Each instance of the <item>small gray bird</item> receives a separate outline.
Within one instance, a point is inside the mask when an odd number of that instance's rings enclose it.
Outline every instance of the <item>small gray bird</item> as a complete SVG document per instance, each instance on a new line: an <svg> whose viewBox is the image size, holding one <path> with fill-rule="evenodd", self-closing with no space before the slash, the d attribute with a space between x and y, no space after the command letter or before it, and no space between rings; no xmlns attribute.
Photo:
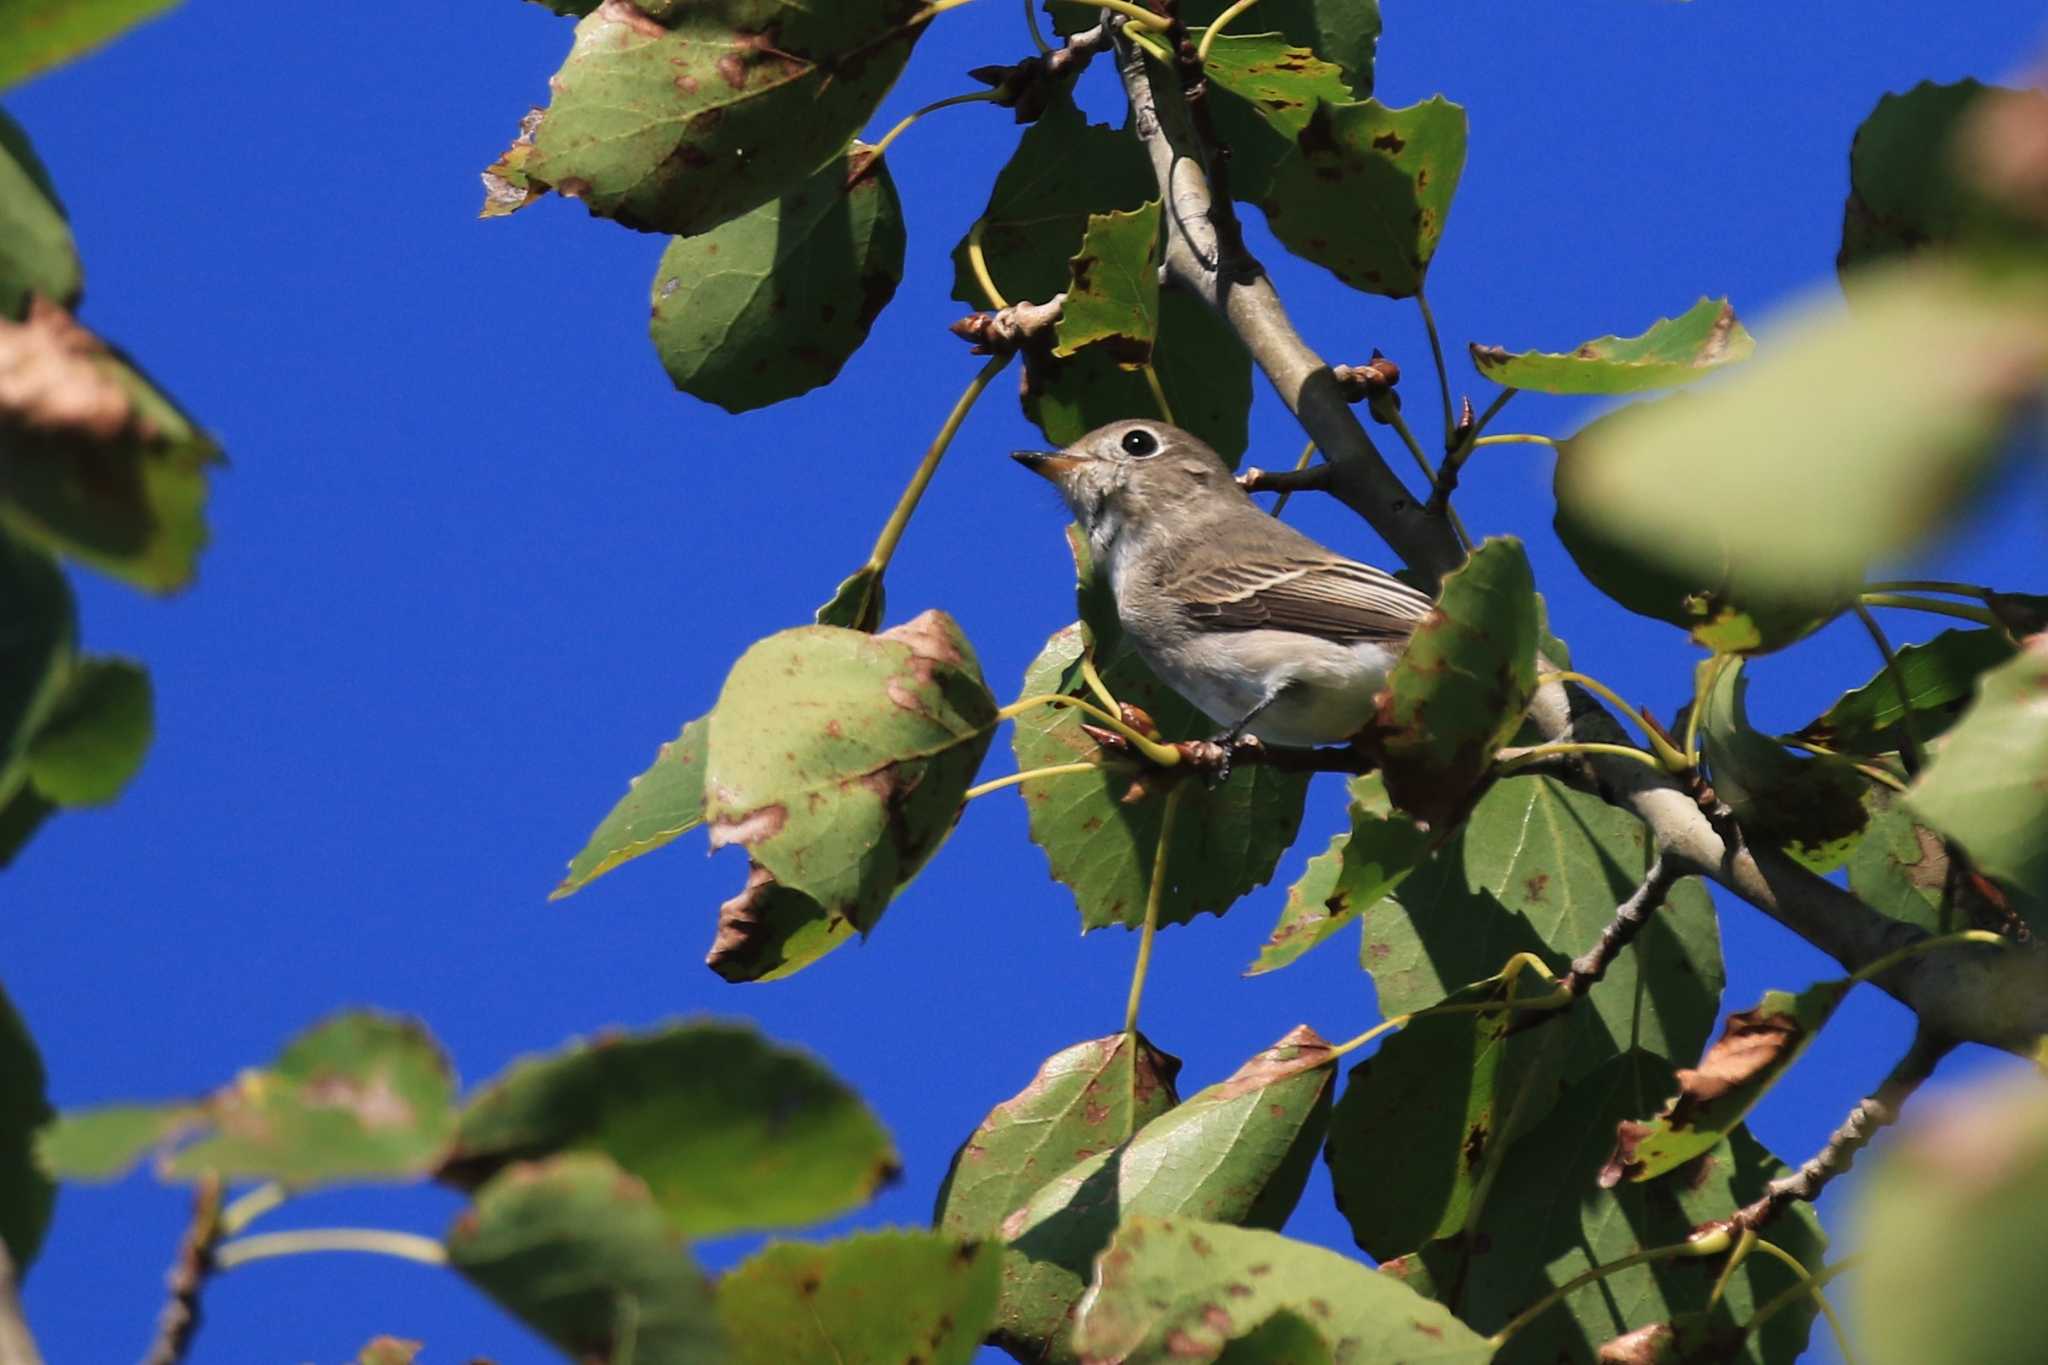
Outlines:
<svg viewBox="0 0 2048 1365"><path fill-rule="evenodd" d="M1222 458L1196 436L1161 421L1131 419L1102 426L1059 452L1019 451L1013 457L1057 485L1088 537L1094 563L1108 574L1124 632L1160 679L1226 729L1219 740L1251 735L1267 744L1298 748L1348 740L1369 721L1388 672L1417 624L1433 610L1431 598L1378 569L1340 556L1260 509L1240 487Z"/></svg>

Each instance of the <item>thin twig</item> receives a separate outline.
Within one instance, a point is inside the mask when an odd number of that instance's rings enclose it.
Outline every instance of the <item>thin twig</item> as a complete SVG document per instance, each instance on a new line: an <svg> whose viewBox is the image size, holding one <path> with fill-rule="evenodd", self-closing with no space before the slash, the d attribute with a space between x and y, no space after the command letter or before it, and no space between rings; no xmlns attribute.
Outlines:
<svg viewBox="0 0 2048 1365"><path fill-rule="evenodd" d="M1447 510L1450 498L1458 485L1462 467L1476 448L1476 442L1492 419L1501 411L1518 390L1509 388L1503 390L1470 426L1464 429L1459 440L1447 453L1426 508L1431 515L1440 516Z"/></svg>
<svg viewBox="0 0 2048 1365"><path fill-rule="evenodd" d="M1880 1130L1896 1121L1906 1100L1930 1076L1941 1059L1956 1045L1953 1041L1937 1037L1922 1026L1906 1052L1875 1092L1854 1106L1845 1120L1830 1136L1820 1152L1790 1174L1770 1183L1764 1196L1735 1213L1727 1225L1737 1230L1758 1231L1793 1201L1813 1202L1829 1182L1850 1169L1857 1154Z"/></svg>
<svg viewBox="0 0 2048 1365"><path fill-rule="evenodd" d="M1331 482L1331 467L1326 465L1298 466L1292 470L1270 471L1252 467L1237 477L1239 484L1248 493L1277 492L1285 494L1301 491L1319 491L1328 489Z"/></svg>
<svg viewBox="0 0 2048 1365"><path fill-rule="evenodd" d="M1415 297L1427 333L1442 400L1443 426L1447 447L1454 429L1453 407L1445 357L1437 324L1424 292L1419 286Z"/></svg>
<svg viewBox="0 0 2048 1365"><path fill-rule="evenodd" d="M166 1280L169 1296L159 1316L156 1335L142 1361L142 1365L176 1365L183 1360L200 1323L202 1290L216 1268L214 1256L219 1237L222 1206L222 1183L217 1174L204 1176L195 1191L193 1214Z"/></svg>
<svg viewBox="0 0 2048 1365"><path fill-rule="evenodd" d="M1624 949L1635 939L1681 878L1680 871L1660 855L1654 857L1641 883L1618 907L1593 948L1573 961L1564 988L1574 997L1582 995L1601 980Z"/></svg>
<svg viewBox="0 0 2048 1365"><path fill-rule="evenodd" d="M43 1365L43 1360L25 1318L19 1298L16 1272L12 1258L4 1242L0 1242L0 1365Z"/></svg>

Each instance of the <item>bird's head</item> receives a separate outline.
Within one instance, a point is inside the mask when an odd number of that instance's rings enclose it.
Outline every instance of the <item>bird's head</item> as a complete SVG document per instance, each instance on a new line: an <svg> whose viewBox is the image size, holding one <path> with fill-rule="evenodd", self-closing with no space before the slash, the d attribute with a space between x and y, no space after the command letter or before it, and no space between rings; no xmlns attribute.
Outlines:
<svg viewBox="0 0 2048 1365"><path fill-rule="evenodd" d="M1055 485L1092 539L1113 535L1122 525L1215 498L1218 489L1233 497L1242 498L1229 467L1212 448L1191 433L1157 420L1137 419L1114 422L1098 428L1058 452L1016 451L1012 457Z"/></svg>

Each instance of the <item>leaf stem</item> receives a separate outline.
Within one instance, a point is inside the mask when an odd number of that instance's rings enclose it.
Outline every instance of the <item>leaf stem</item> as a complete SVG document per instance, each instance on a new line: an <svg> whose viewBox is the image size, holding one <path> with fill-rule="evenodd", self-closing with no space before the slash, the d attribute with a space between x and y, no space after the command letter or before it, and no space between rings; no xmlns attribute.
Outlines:
<svg viewBox="0 0 2048 1365"><path fill-rule="evenodd" d="M1855 1357L1845 1328L1832 1306L1819 1288L1810 1286L1816 1306L1827 1321L1834 1337L1839 1357L1844 1365L1855 1365ZM1804 1281L1811 1281L1812 1276L1798 1259L1771 1241L1758 1237L1754 1248L1782 1262Z"/></svg>
<svg viewBox="0 0 2048 1365"><path fill-rule="evenodd" d="M970 227L966 240L966 249L970 267L991 308L1000 312L1010 306L994 282L987 263L983 246L983 237L987 220L978 218Z"/></svg>
<svg viewBox="0 0 2048 1365"><path fill-rule="evenodd" d="M1043 35L1038 18L1037 7L1038 0L1023 0L1023 6L1028 28L1033 42L1041 56L1050 55L1052 48Z"/></svg>
<svg viewBox="0 0 2048 1365"><path fill-rule="evenodd" d="M2000 623L1988 609L1941 601L1931 598L1884 592L1866 591L1860 594L1859 602L1864 605L1916 610L1966 620L1983 626L1994 627Z"/></svg>
<svg viewBox="0 0 2048 1365"><path fill-rule="evenodd" d="M1294 468L1296 472L1306 469L1317 451L1317 444L1312 438L1304 447ZM1271 516L1279 517L1292 495L1292 490L1282 490L1271 509Z"/></svg>
<svg viewBox="0 0 2048 1365"><path fill-rule="evenodd" d="M868 150L868 164L882 156L899 136L921 118L940 109L973 102L985 102L995 99L999 91L993 89L960 94L935 101L913 111L902 118Z"/></svg>
<svg viewBox="0 0 2048 1365"><path fill-rule="evenodd" d="M1013 718L1039 706L1048 705L1070 707L1080 711L1099 724L1121 735L1149 760L1158 766L1169 767L1178 765L1182 759L1179 750L1144 736L1116 716L1080 698L1055 693L1043 694L1018 700L999 709L995 717L996 722Z"/></svg>
<svg viewBox="0 0 2048 1365"><path fill-rule="evenodd" d="M1864 586L1864 592L1929 592L1970 597L1985 600L1989 598L1992 590L1987 587L1946 580L1889 580L1869 583Z"/></svg>
<svg viewBox="0 0 2048 1365"><path fill-rule="evenodd" d="M1391 1031L1406 1025L1416 1016L1412 1014L1401 1014L1389 1018L1351 1039L1332 1048L1330 1056L1333 1060L1357 1049Z"/></svg>
<svg viewBox="0 0 2048 1365"><path fill-rule="evenodd" d="M1178 425L1161 383L1155 366L1148 362L1142 366L1143 374L1162 419L1168 423Z"/></svg>
<svg viewBox="0 0 2048 1365"><path fill-rule="evenodd" d="M1168 19L1130 0L1054 0L1055 3L1082 5L1092 8L1109 10L1125 17L1131 24L1156 31L1164 31L1172 24ZM955 0L957 4L965 0Z"/></svg>
<svg viewBox="0 0 2048 1365"><path fill-rule="evenodd" d="M1428 337L1435 369L1439 382L1443 416L1443 427L1447 442L1455 424L1447 368L1439 330L1425 292L1419 286L1415 297Z"/></svg>
<svg viewBox="0 0 2048 1365"><path fill-rule="evenodd" d="M1124 1028L1125 1034L1136 1035L1142 994L1148 973L1168 871L1171 838L1181 797L1186 789L1184 782L1169 790L1162 810L1158 839L1147 897L1142 930L1127 1001Z"/></svg>
<svg viewBox="0 0 2048 1365"><path fill-rule="evenodd" d="M1886 635L1865 603L1860 600L1852 604L1853 610L1868 632L1882 659L1885 672L1893 684L1900 707L1901 760L1908 778L1917 774L1924 764L1924 755L1918 734L1909 688L1894 651Z"/></svg>
<svg viewBox="0 0 2048 1365"><path fill-rule="evenodd" d="M1142 26L1135 26L1127 24L1122 29L1123 34L1135 45L1161 64L1170 67L1175 65L1172 55L1154 38L1148 35ZM1085 3L1094 4L1096 0L1067 0L1071 3Z"/></svg>
<svg viewBox="0 0 2048 1365"><path fill-rule="evenodd" d="M1787 1307L1810 1294L1818 1298L1820 1290L1836 1277L1859 1264L1862 1259L1861 1254L1849 1256L1818 1272L1804 1275L1801 1283L1790 1287L1773 1298L1757 1311L1743 1330L1744 1341L1755 1334L1772 1317Z"/></svg>
<svg viewBox="0 0 2048 1365"><path fill-rule="evenodd" d="M1577 754L1599 754L1628 757L1660 771L1665 771L1664 764L1651 752L1631 746L1611 743L1574 741L1547 743L1499 751L1495 758L1501 762L1500 775L1508 775L1531 762L1554 755Z"/></svg>
<svg viewBox="0 0 2048 1365"><path fill-rule="evenodd" d="M1718 681L1720 675L1728 666L1732 656L1717 655L1709 668L1696 670L1695 694L1688 710L1683 747L1688 771L1697 770L1701 753L1699 739L1706 699Z"/></svg>
<svg viewBox="0 0 2048 1365"><path fill-rule="evenodd" d="M1902 793L1908 788L1900 777L1877 765L1874 761L1868 762L1844 754L1795 735L1774 736L1776 742L1786 747L1798 749L1820 757L1844 762L1873 781Z"/></svg>
<svg viewBox="0 0 2048 1365"><path fill-rule="evenodd" d="M1538 444L1555 448L1561 444L1552 437L1531 433L1511 433L1476 438L1472 444L1476 447L1500 444L1521 443Z"/></svg>
<svg viewBox="0 0 2048 1365"><path fill-rule="evenodd" d="M1197 50L1197 60L1206 63L1213 42L1233 20L1256 4L1259 0L1235 0L1209 24Z"/></svg>
<svg viewBox="0 0 2048 1365"><path fill-rule="evenodd" d="M1091 650L1084 650L1078 663L1085 683L1104 709L1114 714L1121 714L1120 704L1101 677L1093 662Z"/></svg>
<svg viewBox="0 0 2048 1365"><path fill-rule="evenodd" d="M1538 680L1539 685L1552 681L1576 683L1600 695L1625 716L1646 738L1651 749L1671 773L1678 774L1687 771L1685 756L1676 749L1632 706L1606 685L1588 675L1573 670L1541 675Z"/></svg>
<svg viewBox="0 0 2048 1365"><path fill-rule="evenodd" d="M214 1250L213 1263L222 1272L259 1260L313 1252L346 1251L380 1254L430 1265L446 1265L446 1249L440 1241L417 1234L378 1228L325 1228L258 1234L223 1243Z"/></svg>
<svg viewBox="0 0 2048 1365"><path fill-rule="evenodd" d="M1049 766L1017 772L972 786L963 795L963 801L968 801L995 791L1036 779L1097 770L1100 765L1090 762L1076 762Z"/></svg>
<svg viewBox="0 0 2048 1365"><path fill-rule="evenodd" d="M936 472L940 462L968 413L989 384L1008 362L1009 355L999 354L991 357L971 381L956 402L878 536L865 567L879 573L886 568L922 496Z"/></svg>
<svg viewBox="0 0 2048 1365"><path fill-rule="evenodd" d="M1707 1304L1710 1310L1721 1302L1728 1284L1736 1270L1754 1248L1759 1239L1754 1230L1745 1227L1741 1232L1723 1267L1717 1276L1711 1289Z"/></svg>
<svg viewBox="0 0 2048 1365"><path fill-rule="evenodd" d="M1438 486L1438 475L1436 469L1406 423L1398 408L1388 406L1387 411L1388 421L1413 455L1432 490ZM1469 553L1472 547L1472 541L1456 510L1445 505L1450 520L1463 548Z"/></svg>
<svg viewBox="0 0 2048 1365"><path fill-rule="evenodd" d="M1500 972L1473 985L1500 983L1509 986L1509 998L1497 1001L1460 1002L1436 1005L1390 1018L1332 1049L1333 1058L1353 1051L1385 1033L1423 1018L1457 1014L1556 1009L1570 1005L1571 997L1560 989L1542 997L1518 999L1512 997L1512 984L1523 969L1535 970L1545 981L1555 984L1556 978L1542 961L1532 953L1522 952L1511 957Z"/></svg>
<svg viewBox="0 0 2048 1365"><path fill-rule="evenodd" d="M1508 1322L1487 1340L1496 1350L1525 1327L1571 1294L1610 1275L1648 1263L1680 1257L1700 1257L1720 1254L1732 1245L1732 1238L1724 1229L1716 1233L1685 1242L1639 1251L1602 1266L1596 1266L1558 1286Z"/></svg>
<svg viewBox="0 0 2048 1365"><path fill-rule="evenodd" d="M1992 932L1984 930L1967 930L1952 934L1922 939L1878 958L1851 974L1847 980L1852 984L1869 981L1907 960L1927 952L1973 943L2001 947L2010 947L2012 941Z"/></svg>
<svg viewBox="0 0 2048 1365"><path fill-rule="evenodd" d="M219 1235L223 1237L234 1237L256 1219L286 1202L291 1192L281 1182L271 1181L257 1186L230 1202L222 1211L218 1220Z"/></svg>

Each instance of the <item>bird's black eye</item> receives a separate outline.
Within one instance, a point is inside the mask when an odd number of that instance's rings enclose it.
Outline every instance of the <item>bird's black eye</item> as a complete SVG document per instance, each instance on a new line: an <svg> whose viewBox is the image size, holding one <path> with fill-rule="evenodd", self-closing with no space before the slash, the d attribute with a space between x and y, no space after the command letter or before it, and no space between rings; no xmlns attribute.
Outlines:
<svg viewBox="0 0 2048 1365"><path fill-rule="evenodd" d="M1121 447L1128 454L1134 457L1145 457L1155 454L1159 447L1157 439L1150 431L1141 428L1131 430L1124 435L1121 441Z"/></svg>

